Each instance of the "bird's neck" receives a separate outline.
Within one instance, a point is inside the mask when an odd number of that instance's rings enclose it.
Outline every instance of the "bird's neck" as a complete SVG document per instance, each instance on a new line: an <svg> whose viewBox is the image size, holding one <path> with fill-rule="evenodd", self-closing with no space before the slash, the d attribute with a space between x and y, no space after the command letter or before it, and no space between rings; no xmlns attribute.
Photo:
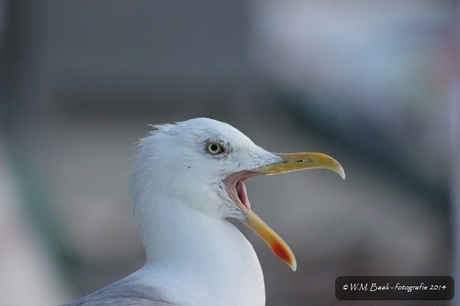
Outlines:
<svg viewBox="0 0 460 306"><path fill-rule="evenodd" d="M249 305L265 305L264 281L260 264L252 246L237 228L224 219L213 218L182 203L163 200L146 207L154 211L144 212L150 217L143 224L139 224L141 236L147 253L147 263L141 271L142 277L149 281L156 287L161 286L163 291L172 296L181 296L185 299L176 303L187 305Z"/></svg>

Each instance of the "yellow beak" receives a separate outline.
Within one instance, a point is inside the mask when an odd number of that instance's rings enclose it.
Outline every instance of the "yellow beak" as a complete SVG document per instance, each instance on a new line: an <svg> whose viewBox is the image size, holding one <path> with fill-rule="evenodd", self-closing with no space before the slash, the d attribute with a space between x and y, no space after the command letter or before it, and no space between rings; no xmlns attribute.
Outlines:
<svg viewBox="0 0 460 306"><path fill-rule="evenodd" d="M300 153L277 153L276 155L280 156L283 160L283 162L271 164L267 166L254 170L260 173L270 175L274 175L296 171L307 169L311 169L318 168L330 170L335 172L345 179L345 173L343 168L340 163L333 158L327 155L322 153L310 152L304 152Z"/></svg>
<svg viewBox="0 0 460 306"><path fill-rule="evenodd" d="M307 169L319 168L326 169L336 172L345 180L345 173L343 167L336 160L329 156L321 153L312 153L305 152L301 153L281 153L275 154L283 158L282 162L271 164L251 171L261 174L274 175ZM295 271L297 267L296 259L291 249L281 237L275 232L259 217L250 209L243 205L239 205L248 220L241 221L253 231L270 247L274 254Z"/></svg>

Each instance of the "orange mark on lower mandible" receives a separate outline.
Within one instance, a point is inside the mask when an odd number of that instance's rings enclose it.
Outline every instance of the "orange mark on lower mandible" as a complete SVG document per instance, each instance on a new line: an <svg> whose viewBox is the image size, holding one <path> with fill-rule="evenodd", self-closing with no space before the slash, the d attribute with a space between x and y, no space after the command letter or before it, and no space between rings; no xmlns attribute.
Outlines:
<svg viewBox="0 0 460 306"><path fill-rule="evenodd" d="M283 261L290 264L291 262L292 264L292 257L288 249L283 245L279 243L275 243L272 247L272 249L273 253Z"/></svg>

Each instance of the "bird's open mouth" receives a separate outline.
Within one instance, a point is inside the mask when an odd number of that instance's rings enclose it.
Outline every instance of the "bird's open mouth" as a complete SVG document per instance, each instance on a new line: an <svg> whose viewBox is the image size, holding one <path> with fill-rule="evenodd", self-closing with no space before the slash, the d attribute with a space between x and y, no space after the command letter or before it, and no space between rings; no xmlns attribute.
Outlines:
<svg viewBox="0 0 460 306"><path fill-rule="evenodd" d="M247 171L242 171L240 172L234 173L227 177L225 181L224 181L228 194L234 203L241 209L243 205L246 209L250 210L250 204L245 183L245 180L251 177L256 176L261 174L259 173Z"/></svg>
<svg viewBox="0 0 460 306"><path fill-rule="evenodd" d="M245 180L258 175L264 174L264 173L253 171L242 171L231 174L227 177L224 182L229 196L243 214L244 219L240 219L240 221L262 238L262 239L272 250L275 254L277 256L287 264L294 270L296 270L296 261L293 252L280 236L275 232L259 217L251 210L246 187L245 184Z"/></svg>
<svg viewBox="0 0 460 306"><path fill-rule="evenodd" d="M306 169L319 168L328 169L337 173L343 178L345 178L345 174L341 165L334 159L324 154L320 153L309 152L305 153L283 153L277 154L280 161L260 168L240 171L229 175L224 181L228 195L240 210L245 217L240 220L264 240L276 255L294 270L296 269L296 261L292 251L280 236L275 232L259 217L251 210L246 187L245 180L258 175L273 175L295 171Z"/></svg>

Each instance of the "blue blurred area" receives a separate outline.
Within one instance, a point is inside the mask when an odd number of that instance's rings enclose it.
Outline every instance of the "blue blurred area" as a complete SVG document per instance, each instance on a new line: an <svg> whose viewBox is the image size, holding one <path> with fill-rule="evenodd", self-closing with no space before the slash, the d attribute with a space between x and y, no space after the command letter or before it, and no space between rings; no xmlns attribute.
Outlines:
<svg viewBox="0 0 460 306"><path fill-rule="evenodd" d="M1 66L0 141L8 154L0 156L2 162L11 166L19 179L15 183L38 192L23 201L25 213L17 215L30 221L60 271L55 277L77 295L89 292L133 271L143 263L143 254L130 213L126 188L133 144L149 130L148 124L179 121L198 116L207 116L228 122L240 129L260 145L274 151L324 151L341 161L347 172L347 182L338 182L319 172L251 182L250 196L258 211L297 250L300 270L295 274L283 270L256 238L251 240L260 256L266 276L268 305L335 304L333 280L340 275L438 275L451 273L451 229L449 192L454 113L458 84L455 79L458 56L458 19L454 1L284 1L196 1L192 2L146 1L0 1Z"/></svg>

